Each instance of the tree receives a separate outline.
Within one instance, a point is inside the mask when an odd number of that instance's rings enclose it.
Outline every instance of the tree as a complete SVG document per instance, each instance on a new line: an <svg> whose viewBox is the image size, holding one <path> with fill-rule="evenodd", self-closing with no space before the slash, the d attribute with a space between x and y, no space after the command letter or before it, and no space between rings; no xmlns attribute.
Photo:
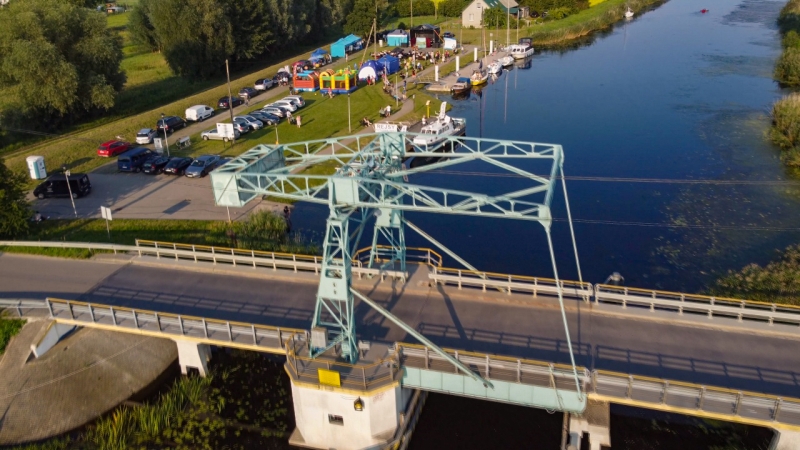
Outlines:
<svg viewBox="0 0 800 450"><path fill-rule="evenodd" d="M483 15L483 21L482 26L489 28L505 28L506 24L507 13L505 9L501 8L500 6L496 6L485 11Z"/></svg>
<svg viewBox="0 0 800 450"><path fill-rule="evenodd" d="M120 37L107 29L105 15L70 3L45 0L12 1L0 15L0 87L5 88L9 109L19 116L36 117L37 124L48 123L51 119L67 116L74 118L89 112L111 108L125 81L125 75L120 69L122 42Z"/></svg>
<svg viewBox="0 0 800 450"><path fill-rule="evenodd" d="M388 3L384 0L356 0L351 11L347 16L346 22L344 28L345 32L365 37L371 32L373 21L377 18L377 26L379 30L386 21L385 15L388 8Z"/></svg>
<svg viewBox="0 0 800 450"><path fill-rule="evenodd" d="M152 51L161 50L156 31L150 18L152 11L152 5L156 0L140 0L139 5L130 12L127 29L133 42L146 47Z"/></svg>
<svg viewBox="0 0 800 450"><path fill-rule="evenodd" d="M29 223L29 219L31 216L30 206L26 199L25 184L25 179L22 174L13 172L7 168L2 159L0 159L0 239L12 239L23 237L27 234Z"/></svg>

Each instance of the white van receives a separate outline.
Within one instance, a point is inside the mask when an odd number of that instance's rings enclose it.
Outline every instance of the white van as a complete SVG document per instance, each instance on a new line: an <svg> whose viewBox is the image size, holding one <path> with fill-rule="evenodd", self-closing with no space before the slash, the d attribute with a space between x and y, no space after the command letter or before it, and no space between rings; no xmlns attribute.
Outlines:
<svg viewBox="0 0 800 450"><path fill-rule="evenodd" d="M208 106L204 105L196 105L186 109L185 113L185 117L187 121L202 121L210 117L214 114L214 109Z"/></svg>

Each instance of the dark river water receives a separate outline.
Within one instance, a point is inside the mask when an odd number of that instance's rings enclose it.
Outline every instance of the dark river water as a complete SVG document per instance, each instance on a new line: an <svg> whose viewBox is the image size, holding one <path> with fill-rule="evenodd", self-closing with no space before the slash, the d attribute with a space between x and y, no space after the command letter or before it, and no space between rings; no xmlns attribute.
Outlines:
<svg viewBox="0 0 800 450"><path fill-rule="evenodd" d="M561 51L538 51L528 68L515 68L466 100L452 100L452 116L467 118L469 136L557 143L564 146L566 176L593 178L567 181L585 281L601 282L613 271L621 272L627 285L693 292L703 289L718 275L753 262L762 264L776 257L776 251L800 240L800 196L779 159L779 150L765 139L771 105L783 93L770 76L781 47L775 22L783 1L744 0L672 0L588 40L577 48ZM556 448L560 442L561 414L444 396L431 396L412 444L413 449L466 448ZM552 272L543 231L537 223L416 213L408 218L481 270L551 277ZM715 432L707 422L614 407L612 419L613 449L764 449L770 432L746 427ZM480 171L469 167L413 177L411 182L462 189L490 190L510 181L480 173L452 174L453 170ZM555 222L553 234L562 278L576 279L568 228L565 222ZM293 216L298 224L323 231L327 209L302 205ZM555 195L553 216L566 217L562 197ZM407 233L408 246L430 246L411 232Z"/></svg>

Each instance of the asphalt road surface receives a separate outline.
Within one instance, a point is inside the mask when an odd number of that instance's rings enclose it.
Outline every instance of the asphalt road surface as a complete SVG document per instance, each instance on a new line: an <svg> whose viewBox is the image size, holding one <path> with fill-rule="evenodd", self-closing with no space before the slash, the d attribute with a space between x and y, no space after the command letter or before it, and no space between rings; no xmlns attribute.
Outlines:
<svg viewBox="0 0 800 450"><path fill-rule="evenodd" d="M307 329L310 325L315 301L316 285L309 277L299 277L299 282L287 281L291 271L276 279L242 277L145 266L44 258L2 254L0 258L0 296L7 298L42 298L50 296L144 309ZM570 331L579 364L587 367L795 397L800 390L800 354L797 340L593 313L590 306L577 302L568 312ZM393 290L371 290L362 282L358 288L440 346L557 362L569 362L560 313L557 308L469 300L455 289L396 285ZM359 339L415 342L412 337L365 305L356 302Z"/></svg>

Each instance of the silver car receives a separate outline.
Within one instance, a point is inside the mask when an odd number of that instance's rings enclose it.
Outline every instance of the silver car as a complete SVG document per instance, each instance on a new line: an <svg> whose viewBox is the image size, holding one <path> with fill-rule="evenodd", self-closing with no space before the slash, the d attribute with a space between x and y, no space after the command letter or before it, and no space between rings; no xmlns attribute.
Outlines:
<svg viewBox="0 0 800 450"><path fill-rule="evenodd" d="M195 159L188 168L185 169L185 177L202 177L206 175L215 168L220 156L218 155L202 155Z"/></svg>
<svg viewBox="0 0 800 450"><path fill-rule="evenodd" d="M259 120L252 116L246 115L238 116L234 117L234 122L238 119L245 121L253 130L257 130L263 128L264 124Z"/></svg>
<svg viewBox="0 0 800 450"><path fill-rule="evenodd" d="M280 117L278 118L282 118L286 117L286 110L276 107L265 107L260 110L265 113L274 115Z"/></svg>
<svg viewBox="0 0 800 450"><path fill-rule="evenodd" d="M292 112L294 112L298 109L296 105L290 100L279 100L277 101L272 103L267 106L275 106L287 109Z"/></svg>
<svg viewBox="0 0 800 450"><path fill-rule="evenodd" d="M289 101L293 104L298 108L302 108L305 104L304 98L298 95L292 95L284 98L281 100Z"/></svg>
<svg viewBox="0 0 800 450"><path fill-rule="evenodd" d="M148 144L152 142L154 138L158 137L158 131L154 129L145 128L138 131L136 137L136 144Z"/></svg>
<svg viewBox="0 0 800 450"><path fill-rule="evenodd" d="M229 141L228 137L223 136L219 134L217 128L212 129L208 130L201 133L201 138L205 140L221 140L225 142ZM235 139L239 139L241 134L238 130L234 129L234 135Z"/></svg>

